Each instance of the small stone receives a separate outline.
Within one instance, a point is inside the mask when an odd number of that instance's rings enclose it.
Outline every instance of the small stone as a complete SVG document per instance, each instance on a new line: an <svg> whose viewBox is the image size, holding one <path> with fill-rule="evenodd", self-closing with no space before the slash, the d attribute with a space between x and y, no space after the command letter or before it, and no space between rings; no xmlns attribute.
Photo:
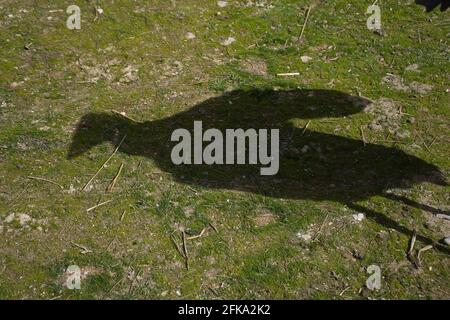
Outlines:
<svg viewBox="0 0 450 320"><path fill-rule="evenodd" d="M389 74L383 78L382 81L382 82L386 84L391 88L398 91L408 92L410 89L404 82L403 78L402 78L399 76L391 74Z"/></svg>
<svg viewBox="0 0 450 320"><path fill-rule="evenodd" d="M27 214L23 214L23 213L18 215L18 218L20 225L24 226L26 224L33 219Z"/></svg>
<svg viewBox="0 0 450 320"><path fill-rule="evenodd" d="M235 38L231 37L228 38L221 43L224 46L228 46L235 42L236 40Z"/></svg>
<svg viewBox="0 0 450 320"><path fill-rule="evenodd" d="M381 125L378 123L372 122L374 123L369 124L368 128L375 131L381 131L383 129L382 125Z"/></svg>
<svg viewBox="0 0 450 320"><path fill-rule="evenodd" d="M196 38L196 35L195 34L191 32L187 32L185 36L187 38L185 39L192 40Z"/></svg>
<svg viewBox="0 0 450 320"><path fill-rule="evenodd" d="M312 58L308 56L304 55L306 56L301 56L300 58L303 63L307 63L312 60Z"/></svg>
<svg viewBox="0 0 450 320"><path fill-rule="evenodd" d="M389 234L388 233L384 231L381 231L377 233L377 237L381 239L385 240L389 238Z"/></svg>
<svg viewBox="0 0 450 320"><path fill-rule="evenodd" d="M255 225L258 227L263 227L275 222L276 218L275 218L274 214L269 211L264 209L265 210L261 210L260 214L254 218Z"/></svg>
<svg viewBox="0 0 450 320"><path fill-rule="evenodd" d="M311 234L309 233L305 233L299 232L296 234L297 238L298 238L302 240L307 242L311 240L312 238Z"/></svg>
<svg viewBox="0 0 450 320"><path fill-rule="evenodd" d="M139 79L138 73L138 69L133 66L130 65L122 69L123 76L122 77L119 81L124 83L128 83L136 81Z"/></svg>
<svg viewBox="0 0 450 320"><path fill-rule="evenodd" d="M173 64L176 68L181 69L183 66L181 62L177 60L176 59L173 63Z"/></svg>
<svg viewBox="0 0 450 320"><path fill-rule="evenodd" d="M191 215L195 212L194 208L190 207L186 207L185 209L184 207L184 213L186 217L188 217L193 216Z"/></svg>
<svg viewBox="0 0 450 320"><path fill-rule="evenodd" d="M254 75L262 76L266 76L267 74L267 65L265 61L265 60L258 58L250 58L241 62L242 66L243 69L247 72Z"/></svg>
<svg viewBox="0 0 450 320"><path fill-rule="evenodd" d="M352 216L355 221L360 222L363 220L364 220L365 217L363 213L356 213L358 214L353 214Z"/></svg>
<svg viewBox="0 0 450 320"><path fill-rule="evenodd" d="M396 130L395 135L398 137L402 139L408 138L410 135L409 131L405 130L401 130L403 131L397 131Z"/></svg>
<svg viewBox="0 0 450 320"><path fill-rule="evenodd" d="M413 71L415 72L420 70L418 70L419 68L418 64L412 64L408 66L404 69L407 71Z"/></svg>
<svg viewBox="0 0 450 320"><path fill-rule="evenodd" d="M223 8L227 6L227 1L218 1L217 4L219 7Z"/></svg>
<svg viewBox="0 0 450 320"><path fill-rule="evenodd" d="M443 239L442 238L442 243L446 244L446 245L450 246L450 236L448 237L447 237Z"/></svg>
<svg viewBox="0 0 450 320"><path fill-rule="evenodd" d="M9 214L5 219L5 222L8 223L12 222L13 221L15 217L15 213L13 213Z"/></svg>
<svg viewBox="0 0 450 320"><path fill-rule="evenodd" d="M423 84L415 81L411 83L410 82L409 88L410 86L411 91L421 94L427 94L431 92L433 90L433 86L427 84Z"/></svg>

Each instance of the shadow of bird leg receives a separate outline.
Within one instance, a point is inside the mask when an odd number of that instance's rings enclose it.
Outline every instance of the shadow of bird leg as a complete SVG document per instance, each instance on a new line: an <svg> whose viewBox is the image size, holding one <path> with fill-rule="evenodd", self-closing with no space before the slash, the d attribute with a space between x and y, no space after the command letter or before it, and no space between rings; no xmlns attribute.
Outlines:
<svg viewBox="0 0 450 320"><path fill-rule="evenodd" d="M370 209L354 203L350 203L346 205L353 210L359 212L363 213L370 219L380 224L387 228L393 229L410 237L413 235L413 231L401 225L397 222L388 217L384 214ZM432 245L438 250L446 254L450 254L450 248L436 241L434 241L426 237L419 235L418 234L416 239L422 242L427 245Z"/></svg>
<svg viewBox="0 0 450 320"><path fill-rule="evenodd" d="M446 211L436 208L423 204L421 204L413 200L407 198L403 196L397 195L390 193L385 193L384 196L385 197L394 201L401 202L412 207L426 211L427 211L435 215L441 214L446 215L450 215L450 213Z"/></svg>

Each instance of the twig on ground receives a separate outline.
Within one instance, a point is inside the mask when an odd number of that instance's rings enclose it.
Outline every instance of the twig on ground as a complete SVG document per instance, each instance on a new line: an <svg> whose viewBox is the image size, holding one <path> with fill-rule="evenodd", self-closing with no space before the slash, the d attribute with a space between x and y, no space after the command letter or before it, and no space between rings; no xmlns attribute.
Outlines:
<svg viewBox="0 0 450 320"><path fill-rule="evenodd" d="M209 227L210 225L212 229L217 233L218 233L218 229L210 222L209 223Z"/></svg>
<svg viewBox="0 0 450 320"><path fill-rule="evenodd" d="M89 212L97 208L113 201L114 200L108 200L106 201L105 201L94 206L86 210L86 212Z"/></svg>
<svg viewBox="0 0 450 320"><path fill-rule="evenodd" d="M108 290L107 294L111 293L113 289L121 283L125 278L125 276L124 276L119 280Z"/></svg>
<svg viewBox="0 0 450 320"><path fill-rule="evenodd" d="M414 230L410 241L409 246L408 254L412 254L413 252L414 247L416 240L417 234L416 230Z"/></svg>
<svg viewBox="0 0 450 320"><path fill-rule="evenodd" d="M71 244L76 247L83 250L81 253L82 254L93 253L93 251L82 245L76 243L72 241L71 240Z"/></svg>
<svg viewBox="0 0 450 320"><path fill-rule="evenodd" d="M351 288L349 285L348 287L347 287L340 292L339 296L342 296L347 290Z"/></svg>
<svg viewBox="0 0 450 320"><path fill-rule="evenodd" d="M305 29L306 29L306 26L308 22L311 10L312 10L312 6L309 6L307 11L305 21L302 28L301 33L298 40L300 44L301 40L302 41Z"/></svg>
<svg viewBox="0 0 450 320"><path fill-rule="evenodd" d="M106 251L110 251L109 250L113 244L117 239L117 237L114 237L110 242L107 247L106 250Z"/></svg>
<svg viewBox="0 0 450 320"><path fill-rule="evenodd" d="M219 297L219 295L217 291L213 288L212 287L208 287L208 288L215 296Z"/></svg>
<svg viewBox="0 0 450 320"><path fill-rule="evenodd" d="M207 228L203 228L201 232L200 233L200 234L193 236L187 237L186 240L190 240L202 237Z"/></svg>
<svg viewBox="0 0 450 320"><path fill-rule="evenodd" d="M418 251L417 258L419 266L421 266L421 262L420 257L421 253L431 249L434 247L432 245L428 245Z"/></svg>
<svg viewBox="0 0 450 320"><path fill-rule="evenodd" d="M327 214L322 222L321 226L320 226L318 231L316 232L314 236L314 240L316 240L322 231L323 228L328 218L329 214Z"/></svg>
<svg viewBox="0 0 450 320"><path fill-rule="evenodd" d="M360 131L362 139L364 146L366 146L367 142L366 138L365 137L364 131L362 125L360 128Z"/></svg>
<svg viewBox="0 0 450 320"><path fill-rule="evenodd" d="M446 291L443 289L439 287L434 287L437 289L442 292L447 296L450 296L450 294Z"/></svg>
<svg viewBox="0 0 450 320"><path fill-rule="evenodd" d="M188 189L197 195L198 193L198 191L193 188L189 186L187 186Z"/></svg>
<svg viewBox="0 0 450 320"><path fill-rule="evenodd" d="M435 136L431 142L428 147L431 148L436 141L437 140L437 136Z"/></svg>
<svg viewBox="0 0 450 320"><path fill-rule="evenodd" d="M416 230L414 230L410 241L409 248L407 253L407 257L414 266L418 269L420 269L420 264L417 258L418 257L415 257L413 253L415 242L416 242L417 234Z"/></svg>
<svg viewBox="0 0 450 320"><path fill-rule="evenodd" d="M125 216L126 212L124 209L123 212L120 218L121 223L122 222Z"/></svg>
<svg viewBox="0 0 450 320"><path fill-rule="evenodd" d="M294 72L290 73L278 73L277 76L298 76L301 74L298 72Z"/></svg>
<svg viewBox="0 0 450 320"><path fill-rule="evenodd" d="M182 233L183 247L185 257L185 261L187 270L189 270L189 259L188 252L187 248L186 241L185 231L183 229Z"/></svg>
<svg viewBox="0 0 450 320"><path fill-rule="evenodd" d="M95 5L94 8L94 12L95 14L93 22L94 20L94 22L98 19L99 11L98 13L98 9Z"/></svg>
<svg viewBox="0 0 450 320"><path fill-rule="evenodd" d="M142 269L141 269L136 273L135 274L129 288L129 292L127 293L131 294L132 293L134 289L134 285L136 281L142 272Z"/></svg>
<svg viewBox="0 0 450 320"><path fill-rule="evenodd" d="M140 121L138 121L128 116L123 113L120 112L116 110L111 110L111 112L112 112L129 120L136 123L143 123Z"/></svg>
<svg viewBox="0 0 450 320"><path fill-rule="evenodd" d="M429 147L424 140L423 143L424 147L428 150L427 151L431 153L431 151Z"/></svg>
<svg viewBox="0 0 450 320"><path fill-rule="evenodd" d="M27 190L31 182L28 182L20 193L9 202L8 201L8 205L14 206L17 201L20 200L20 199Z"/></svg>
<svg viewBox="0 0 450 320"><path fill-rule="evenodd" d="M30 176L26 177L29 179L41 181L47 182L57 186L61 189L64 189L63 186L55 182L48 179L43 178L39 177Z"/></svg>
<svg viewBox="0 0 450 320"><path fill-rule="evenodd" d="M122 171L124 164L122 163L119 168L118 171L113 179L110 183L106 190L106 192L112 192L113 189Z"/></svg>
<svg viewBox="0 0 450 320"><path fill-rule="evenodd" d="M86 183L82 189L84 192L89 185L96 177L105 166L112 158L115 155L122 144L126 137L126 135L124 135L124 136L118 145L110 156L102 165L90 180Z"/></svg>
<svg viewBox="0 0 450 320"><path fill-rule="evenodd" d="M311 120L309 120L304 127L302 133L303 135L305 133L311 122Z"/></svg>
<svg viewBox="0 0 450 320"><path fill-rule="evenodd" d="M170 238L172 242L181 256L185 259L185 257L183 251L179 246L175 240L172 234L170 237Z"/></svg>
<svg viewBox="0 0 450 320"><path fill-rule="evenodd" d="M178 245L172 233L170 236L170 238L175 247L179 253L183 258L185 261L185 265L187 270L189 270L189 265L187 249L186 244L186 240L184 231L182 231L182 235L183 249Z"/></svg>
<svg viewBox="0 0 450 320"><path fill-rule="evenodd" d="M441 219L450 220L450 215L444 214L437 214L436 217Z"/></svg>
<svg viewBox="0 0 450 320"><path fill-rule="evenodd" d="M429 153L432 153L429 147L425 141L425 140L419 132L417 131L416 133L418 137L419 137L422 142L423 145Z"/></svg>

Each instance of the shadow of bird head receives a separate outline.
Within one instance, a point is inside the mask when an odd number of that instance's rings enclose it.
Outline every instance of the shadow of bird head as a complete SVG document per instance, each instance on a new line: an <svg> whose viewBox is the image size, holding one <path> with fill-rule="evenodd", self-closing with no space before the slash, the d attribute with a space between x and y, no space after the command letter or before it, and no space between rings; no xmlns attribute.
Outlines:
<svg viewBox="0 0 450 320"><path fill-rule="evenodd" d="M77 124L73 135L72 140L67 156L68 159L72 159L83 154L92 148L105 142L111 142L116 145L120 142L125 132L129 131L133 123L129 120L119 115L111 113L88 113L81 118Z"/></svg>

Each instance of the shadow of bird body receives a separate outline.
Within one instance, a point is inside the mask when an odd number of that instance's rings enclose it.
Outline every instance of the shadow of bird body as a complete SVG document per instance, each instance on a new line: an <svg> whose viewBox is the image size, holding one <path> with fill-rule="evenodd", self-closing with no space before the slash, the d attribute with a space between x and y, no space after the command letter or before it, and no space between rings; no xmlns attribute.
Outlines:
<svg viewBox="0 0 450 320"><path fill-rule="evenodd" d="M450 6L450 0L416 0L415 3L419 5L421 5L425 7L427 12L430 12L434 10L435 8L440 6L440 10L442 11L446 11Z"/></svg>
<svg viewBox="0 0 450 320"><path fill-rule="evenodd" d="M225 95L209 99L188 110L160 120L138 123L119 116L105 113L84 115L78 127L68 156L73 157L86 151L93 146L108 141L116 145L125 134L127 136L119 151L132 155L142 156L152 159L156 165L180 182L194 186L198 185L210 188L228 189L256 193L279 198L325 200L330 200L348 204L376 195L382 195L385 190L391 188L407 188L418 182L431 182L446 185L437 167L395 148L368 143L345 137L306 129L293 125L292 118L311 119L326 117L341 117L360 112L369 102L365 99L334 91L321 90L275 91L235 91ZM273 176L262 176L260 172L261 164L212 164L188 164L174 165L171 159L171 150L178 143L170 141L174 129L183 128L193 132L194 121L202 121L203 131L213 128L223 132L227 129L279 129L280 156L278 173Z"/></svg>

